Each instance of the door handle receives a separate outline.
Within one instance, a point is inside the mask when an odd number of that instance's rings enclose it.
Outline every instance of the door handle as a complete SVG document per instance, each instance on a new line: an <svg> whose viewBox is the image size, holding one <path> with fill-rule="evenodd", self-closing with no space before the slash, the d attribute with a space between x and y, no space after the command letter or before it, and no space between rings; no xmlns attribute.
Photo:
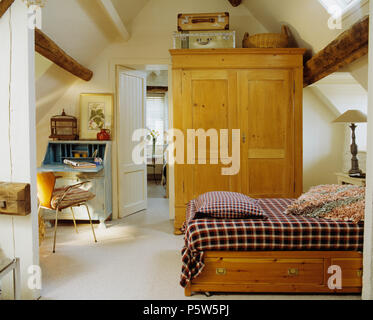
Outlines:
<svg viewBox="0 0 373 320"><path fill-rule="evenodd" d="M246 134L243 134L242 139L242 143L246 143Z"/></svg>

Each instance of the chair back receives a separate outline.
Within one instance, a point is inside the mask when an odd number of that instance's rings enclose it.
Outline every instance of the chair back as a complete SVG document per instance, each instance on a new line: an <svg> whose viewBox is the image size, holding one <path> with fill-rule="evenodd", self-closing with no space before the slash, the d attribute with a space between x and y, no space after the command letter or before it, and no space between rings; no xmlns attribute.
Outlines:
<svg viewBox="0 0 373 320"><path fill-rule="evenodd" d="M42 207L51 208L51 201L55 185L56 179L55 175L51 172L45 172L41 173L37 173L37 193L40 204Z"/></svg>

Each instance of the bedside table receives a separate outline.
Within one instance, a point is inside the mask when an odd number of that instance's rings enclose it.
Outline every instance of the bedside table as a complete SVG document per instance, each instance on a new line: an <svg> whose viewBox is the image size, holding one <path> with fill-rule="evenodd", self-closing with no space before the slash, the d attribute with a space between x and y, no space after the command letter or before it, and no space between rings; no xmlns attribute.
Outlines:
<svg viewBox="0 0 373 320"><path fill-rule="evenodd" d="M366 185L366 179L364 178L353 178L348 175L349 174L343 173L336 173L338 184L342 185L347 184L348 184L365 187Z"/></svg>

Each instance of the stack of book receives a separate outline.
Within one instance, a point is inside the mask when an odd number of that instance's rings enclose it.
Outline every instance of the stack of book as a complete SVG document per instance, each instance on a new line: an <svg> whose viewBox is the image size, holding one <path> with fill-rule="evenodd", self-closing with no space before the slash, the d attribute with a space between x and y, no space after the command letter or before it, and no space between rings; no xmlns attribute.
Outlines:
<svg viewBox="0 0 373 320"><path fill-rule="evenodd" d="M90 168L96 168L96 164L95 163L79 161L75 161L66 159L64 160L64 164L68 165L73 168L79 169Z"/></svg>

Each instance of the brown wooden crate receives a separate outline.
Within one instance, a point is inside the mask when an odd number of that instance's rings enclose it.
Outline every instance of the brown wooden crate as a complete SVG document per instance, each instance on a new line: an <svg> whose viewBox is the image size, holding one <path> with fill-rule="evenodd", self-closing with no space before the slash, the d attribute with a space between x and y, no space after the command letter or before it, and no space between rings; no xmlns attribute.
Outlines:
<svg viewBox="0 0 373 320"><path fill-rule="evenodd" d="M0 214L16 215L23 216L28 215L31 211L30 186L30 184L22 183L16 183L0 182Z"/></svg>

